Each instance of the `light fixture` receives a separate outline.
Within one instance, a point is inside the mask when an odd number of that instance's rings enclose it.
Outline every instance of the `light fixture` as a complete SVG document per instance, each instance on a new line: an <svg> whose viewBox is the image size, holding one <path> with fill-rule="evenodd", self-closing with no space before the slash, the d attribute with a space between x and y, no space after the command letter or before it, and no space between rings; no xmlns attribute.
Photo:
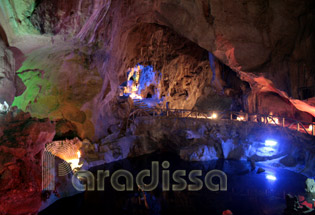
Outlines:
<svg viewBox="0 0 315 215"><path fill-rule="evenodd" d="M242 116L238 116L237 119L237 121L245 121L245 118Z"/></svg>
<svg viewBox="0 0 315 215"><path fill-rule="evenodd" d="M268 174L267 176L266 174L266 179L268 180L275 181L278 179L273 175Z"/></svg>
<svg viewBox="0 0 315 215"><path fill-rule="evenodd" d="M211 116L207 118L212 119L217 119L218 117L217 113L213 112Z"/></svg>
<svg viewBox="0 0 315 215"><path fill-rule="evenodd" d="M266 140L265 142L265 146L271 146L269 147L276 146L278 144L277 141L273 140Z"/></svg>
<svg viewBox="0 0 315 215"><path fill-rule="evenodd" d="M313 130L313 125L309 125L308 130L311 131Z"/></svg>

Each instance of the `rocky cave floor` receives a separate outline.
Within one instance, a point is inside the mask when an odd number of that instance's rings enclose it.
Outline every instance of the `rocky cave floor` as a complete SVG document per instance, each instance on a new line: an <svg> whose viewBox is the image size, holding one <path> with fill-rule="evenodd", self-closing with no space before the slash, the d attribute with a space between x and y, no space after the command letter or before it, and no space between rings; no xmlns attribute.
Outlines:
<svg viewBox="0 0 315 215"><path fill-rule="evenodd" d="M8 203L2 207L9 210L19 211L41 208L41 214L54 214L67 210L72 213L83 214L89 211L103 211L122 214L169 214L178 211L184 214L200 213L208 210L212 214L219 214L228 209L238 214L276 214L284 211L286 207L286 194L299 195L299 200L306 199L308 208L312 208L314 203L314 196L305 191L305 182L307 178L313 176L315 168L314 137L290 130L275 126L246 122L232 121L228 122L205 119L158 117L137 117L124 133L118 132L110 135L98 142L78 139L53 141L55 135L54 124L48 120L39 120L21 111L15 109L8 113L2 121L1 140L4 144L0 147L6 153L2 153L1 170L2 174L1 181L3 185L1 198ZM81 153L80 161L83 165L82 169L89 170L95 173L99 169L108 169L112 172L119 169L126 169L135 174L142 168L150 168L151 161L169 161L171 165L170 170L183 169L188 172L193 169L200 169L205 172L214 169L224 170L228 177L228 191L212 192L204 188L199 192L162 192L160 185L156 191L145 194L150 202L149 210L137 195L142 195L140 191L130 192L115 192L105 180L108 188L103 192L92 192L88 191L81 193L75 190L71 183L71 175L57 177L55 192L41 192L41 171L35 169L40 167L39 163L42 159L39 152L50 142L74 145ZM271 139L277 142L275 146L267 147L265 141ZM24 198L31 199L33 204L25 205ZM300 213L289 210L287 214L298 214ZM42 193L42 198L35 197L38 192ZM305 209L309 214L313 214L312 209ZM56 168L63 161L59 159ZM21 187L16 195L17 185ZM34 174L28 174L34 170ZM21 202L19 206L15 202Z"/></svg>

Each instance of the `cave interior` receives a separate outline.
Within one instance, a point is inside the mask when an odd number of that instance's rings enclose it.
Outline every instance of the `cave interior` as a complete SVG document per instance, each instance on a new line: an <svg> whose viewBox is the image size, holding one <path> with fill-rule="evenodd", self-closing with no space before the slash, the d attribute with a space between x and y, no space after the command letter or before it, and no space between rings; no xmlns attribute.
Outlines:
<svg viewBox="0 0 315 215"><path fill-rule="evenodd" d="M315 2L311 0L79 0L0 0L0 214L10 215L43 214L101 214L105 211L109 214L250 214L315 214Z"/></svg>

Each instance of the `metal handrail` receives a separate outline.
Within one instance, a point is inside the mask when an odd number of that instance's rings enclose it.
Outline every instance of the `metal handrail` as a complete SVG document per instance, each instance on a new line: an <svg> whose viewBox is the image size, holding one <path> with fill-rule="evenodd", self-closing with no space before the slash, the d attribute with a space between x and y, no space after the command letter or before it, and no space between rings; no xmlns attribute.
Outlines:
<svg viewBox="0 0 315 215"><path fill-rule="evenodd" d="M303 131L307 134L314 136L315 130L314 132L315 126L314 122L311 123L307 122L299 121L295 119L287 118L279 116L271 115L258 114L242 112L230 111L222 111L220 112L212 111L217 114L216 120L222 120L226 115L231 117L227 117L228 120L235 121L234 116L245 116L243 120L239 121L252 121L251 118L255 118L256 122L260 123L261 119L263 118L264 123L270 125L280 126L284 128L288 128L291 129L291 126L296 125L296 130L300 132ZM151 108L148 107L144 108L139 108L131 112L129 116L128 121L130 118L135 119L137 113L145 113L146 116L157 117L171 117L175 116L177 118L191 118L196 117L196 119L201 117L205 119L209 119L208 113L195 110L181 109L175 109L155 108ZM312 131L309 131L303 124L312 125ZM282 123L276 121L275 119L282 119ZM291 122L287 127L285 124L285 122ZM272 125L270 121L274 123Z"/></svg>

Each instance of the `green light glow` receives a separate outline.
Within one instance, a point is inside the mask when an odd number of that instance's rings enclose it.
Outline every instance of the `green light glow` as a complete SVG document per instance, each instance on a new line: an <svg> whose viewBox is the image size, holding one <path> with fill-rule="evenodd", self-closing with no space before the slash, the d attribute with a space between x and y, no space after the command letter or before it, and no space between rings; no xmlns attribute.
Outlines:
<svg viewBox="0 0 315 215"><path fill-rule="evenodd" d="M4 14L4 17L6 17L6 20L2 20L1 23L2 25L7 24L9 24L12 30L15 35L37 34L39 34L39 32L31 23L29 18L34 10L35 6L35 0L0 0L0 12Z"/></svg>
<svg viewBox="0 0 315 215"><path fill-rule="evenodd" d="M49 113L53 112L54 110L58 109L60 96L59 90L57 88L57 77L58 71L62 62L65 52L57 53L53 53L53 50L50 48L44 48L46 49L41 49L34 52L26 59L22 66L17 72L19 76L27 87L24 93L20 96L15 98L12 106L16 106L20 109L31 112L33 116L40 117L47 117ZM53 60L49 58L53 55L57 56Z"/></svg>

